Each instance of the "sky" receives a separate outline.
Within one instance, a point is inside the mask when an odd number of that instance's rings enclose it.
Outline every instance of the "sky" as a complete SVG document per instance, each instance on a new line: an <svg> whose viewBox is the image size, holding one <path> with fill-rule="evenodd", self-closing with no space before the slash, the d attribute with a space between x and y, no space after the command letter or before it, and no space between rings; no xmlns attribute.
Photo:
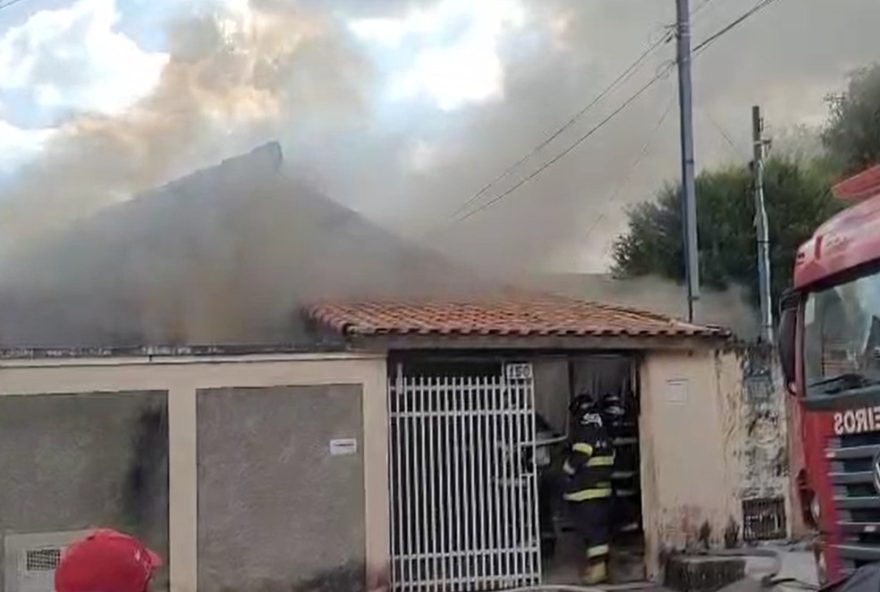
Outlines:
<svg viewBox="0 0 880 592"><path fill-rule="evenodd" d="M401 234L478 265L515 270L601 271L608 266L610 244L625 228L627 206L652 197L657 188L678 178L678 118L674 70L661 79L616 117L562 159L490 207L460 221L463 204L587 104L650 45L665 38L674 19L673 0L193 0L24 0L0 12L0 227L6 243L36 236L149 188L276 138L281 141L291 174L308 180L325 194ZM880 4L875 0L777 0L699 54L693 62L697 169L748 160L751 105L762 105L771 137L796 139L798 129L820 127L827 113L826 95L843 90L849 73L880 58ZM629 78L544 149L473 202L478 207L506 191L596 125L652 77L668 69L675 43L661 43ZM693 0L693 37L697 43L752 7L757 0Z"/></svg>

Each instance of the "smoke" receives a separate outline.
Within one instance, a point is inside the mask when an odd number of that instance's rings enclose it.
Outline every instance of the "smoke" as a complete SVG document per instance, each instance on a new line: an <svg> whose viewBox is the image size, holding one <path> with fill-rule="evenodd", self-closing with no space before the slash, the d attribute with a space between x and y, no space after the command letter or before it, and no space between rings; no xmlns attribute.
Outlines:
<svg viewBox="0 0 880 592"><path fill-rule="evenodd" d="M428 252L411 249L351 210L362 212L397 232L477 268L479 275L526 276L538 270L600 270L606 265L608 244L624 226L623 206L648 198L662 182L678 175L673 78L664 79L570 156L493 207L460 223L451 217L462 203L590 100L674 20L672 2L576 3L559 0L538 1L390 0L325 2L318 0L226 0L174 18L164 33L168 58L154 90L121 113L79 113L46 138L41 153L4 182L0 213L0 314L5 318L0 340L9 343L107 343L268 340L283 338L295 301L326 296L459 290L466 282ZM876 57L880 44L870 28L879 7L875 0L850 0L846 9L821 0L781 1L708 49L695 64L698 164L748 159L749 106L762 103L768 120L780 127L817 124L824 112L823 94L843 85L846 72ZM484 197L497 195L599 121L672 58L672 45L663 45L636 75L520 172ZM753 5L752 0L715 1L694 17L695 38L701 39ZM284 149L284 165L276 148L154 191L164 183L276 138ZM368 39L352 33L376 17L372 28L393 34ZM719 295L718 310L738 311L736 293ZM617 288L593 297L639 305ZM670 287L668 302L682 301Z"/></svg>
<svg viewBox="0 0 880 592"><path fill-rule="evenodd" d="M566 296L601 302L613 302L621 305L648 310L680 318L687 318L687 287L665 279L650 276L634 278L618 279L606 274L545 274L521 280L525 285ZM724 292L703 288L697 310L697 315L701 322L729 328L738 338L750 340L758 337L760 328L758 314L748 303L748 290L740 286L733 286Z"/></svg>
<svg viewBox="0 0 880 592"><path fill-rule="evenodd" d="M450 254L493 268L525 270L550 267L563 271L600 271L608 265L610 242L626 227L625 206L652 198L662 183L679 178L675 73L661 81L567 157L490 208L460 223L450 219L453 212L488 182L529 151L604 88L674 21L674 3L649 0L603 3L554 1L521 3L527 11L523 26L507 28L496 45L503 72L502 92L453 112L438 112L423 102L411 107L408 123L377 132L341 148L343 161L356 164L343 175L334 175L331 159L341 157L337 151L323 153L318 142L306 143L317 150L290 151L328 174L321 178L329 193ZM867 21L880 18L880 6L873 0L851 0L843 4L817 0L781 0L720 38L697 57L694 64L697 165L702 168L730 162L744 164L750 159L750 106L761 104L769 126L776 130L803 124L816 127L825 118L825 94L844 87L848 71L877 59L880 43ZM483 203L506 190L600 121L674 57L674 44L669 42L648 58L641 70L526 166L484 196ZM694 41L701 41L755 5L752 0L711 1L694 16ZM401 47L416 54L423 50L418 41ZM671 100L673 106L657 132L653 131Z"/></svg>
<svg viewBox="0 0 880 592"><path fill-rule="evenodd" d="M170 56L153 91L119 115L81 114L64 123L46 144L41 156L19 170L5 191L0 213L0 233L5 251L92 213L106 205L126 199L207 164L244 151L288 126L328 118L345 119L358 113L365 83L369 78L369 67L357 54L346 47L333 22L316 12L264 1L238 11L202 12L172 21L166 32Z"/></svg>
<svg viewBox="0 0 880 592"><path fill-rule="evenodd" d="M461 293L481 283L431 253L406 243L315 191L312 187L283 174L281 147L272 143L213 167L205 169L84 220L4 267L0 289L0 343L37 346L244 343L296 343L309 337L296 312L302 305L329 298L441 297L445 294Z"/></svg>

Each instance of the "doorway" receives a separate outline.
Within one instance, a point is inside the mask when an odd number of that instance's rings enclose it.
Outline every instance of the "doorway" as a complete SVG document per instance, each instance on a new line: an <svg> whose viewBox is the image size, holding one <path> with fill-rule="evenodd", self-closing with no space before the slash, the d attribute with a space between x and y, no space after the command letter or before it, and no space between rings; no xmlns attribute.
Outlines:
<svg viewBox="0 0 880 592"><path fill-rule="evenodd" d="M637 365L634 356L622 354L606 355L569 356L563 361L567 372L567 393L562 397L559 383L551 388L542 378L539 364L536 385L536 394L538 425L549 425L548 435L550 463L539 472L539 520L542 524L542 552L544 584L578 584L584 559L584 544L578 535L567 504L561 500L565 479L562 469L571 430L568 406L572 398L582 393L588 393L599 399L617 397L622 413L605 419L615 452L615 463L612 478L613 499L611 520L612 532L609 572L612 583L625 583L645 580L644 534L642 520L640 459L639 454L639 420L640 410ZM557 359L557 384L561 368ZM539 433L538 442L540 449L542 441Z"/></svg>

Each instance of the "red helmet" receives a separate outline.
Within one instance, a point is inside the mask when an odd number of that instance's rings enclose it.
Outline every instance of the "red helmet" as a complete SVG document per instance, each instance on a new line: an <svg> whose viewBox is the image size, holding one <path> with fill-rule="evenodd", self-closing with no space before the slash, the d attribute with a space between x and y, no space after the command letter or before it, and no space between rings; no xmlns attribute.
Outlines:
<svg viewBox="0 0 880 592"><path fill-rule="evenodd" d="M55 592L145 592L154 571L163 565L161 557L133 537L108 529L102 529L94 532L85 538L70 545L63 553L55 574Z"/></svg>

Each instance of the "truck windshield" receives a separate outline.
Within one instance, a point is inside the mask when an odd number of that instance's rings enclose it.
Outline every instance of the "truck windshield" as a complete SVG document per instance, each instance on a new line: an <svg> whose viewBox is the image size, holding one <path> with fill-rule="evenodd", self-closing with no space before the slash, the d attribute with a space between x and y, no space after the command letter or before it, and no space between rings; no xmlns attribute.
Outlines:
<svg viewBox="0 0 880 592"><path fill-rule="evenodd" d="M826 395L874 383L880 382L880 271L819 291L809 294L804 308L804 368L808 396Z"/></svg>

